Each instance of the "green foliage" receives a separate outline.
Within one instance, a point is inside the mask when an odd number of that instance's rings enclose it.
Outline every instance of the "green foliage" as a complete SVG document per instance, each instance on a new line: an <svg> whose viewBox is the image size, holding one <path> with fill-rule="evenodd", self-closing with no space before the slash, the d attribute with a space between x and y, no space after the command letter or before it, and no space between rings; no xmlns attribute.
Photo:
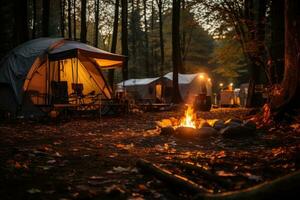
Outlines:
<svg viewBox="0 0 300 200"><path fill-rule="evenodd" d="M246 70L246 63L244 55L241 48L240 44L234 40L230 39L221 39L216 42L216 47L213 52L211 57L210 63L215 64L216 68L212 72L215 73L220 76L226 79L230 79L231 80L239 77L242 75L241 72Z"/></svg>
<svg viewBox="0 0 300 200"><path fill-rule="evenodd" d="M209 68L210 64L209 63L210 55L212 54L214 46L214 41L213 39L194 18L194 14L189 11L190 10L185 10L181 16L182 17L181 22L181 39L182 57L184 61L184 65L186 72L197 72ZM172 62L171 64L172 49L172 45L171 41L172 37L171 28L171 13L169 12L165 15L164 22L165 48L166 65L167 71L171 70ZM185 36L185 38L183 42L183 32Z"/></svg>

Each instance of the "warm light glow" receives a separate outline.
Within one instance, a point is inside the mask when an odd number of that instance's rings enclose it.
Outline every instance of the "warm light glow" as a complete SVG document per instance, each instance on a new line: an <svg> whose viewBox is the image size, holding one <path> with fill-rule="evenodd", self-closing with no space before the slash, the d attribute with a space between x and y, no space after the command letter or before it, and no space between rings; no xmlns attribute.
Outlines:
<svg viewBox="0 0 300 200"><path fill-rule="evenodd" d="M219 86L222 87L223 87L223 83L220 83Z"/></svg>
<svg viewBox="0 0 300 200"><path fill-rule="evenodd" d="M204 79L204 77L201 73L201 75L199 75L200 79Z"/></svg>
<svg viewBox="0 0 300 200"><path fill-rule="evenodd" d="M233 85L233 83L230 83L231 88Z"/></svg>
<svg viewBox="0 0 300 200"><path fill-rule="evenodd" d="M194 112L194 108L193 110L192 106L188 105L188 107L183 118L180 120L180 124L179 127L185 127L196 128L196 123L195 118L196 120L196 114Z"/></svg>
<svg viewBox="0 0 300 200"><path fill-rule="evenodd" d="M208 78L208 81L211 82L211 78Z"/></svg>

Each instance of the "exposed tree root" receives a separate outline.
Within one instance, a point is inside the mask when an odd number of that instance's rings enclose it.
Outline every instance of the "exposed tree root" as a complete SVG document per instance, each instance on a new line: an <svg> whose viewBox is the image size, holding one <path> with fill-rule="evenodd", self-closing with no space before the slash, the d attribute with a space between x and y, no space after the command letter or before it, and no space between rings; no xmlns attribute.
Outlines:
<svg viewBox="0 0 300 200"><path fill-rule="evenodd" d="M260 200L283 199L298 199L300 194L299 187L300 189L300 171L298 171L280 178L278 178L273 181L269 181L247 189L231 192L222 193L218 194L199 194L193 199L202 200Z"/></svg>
<svg viewBox="0 0 300 200"><path fill-rule="evenodd" d="M228 188L231 184L230 182L225 179L218 176L206 170L202 167L191 163L183 162L173 162L176 164L181 168L191 171L193 171L198 174L202 176L206 179L210 180L217 183L222 186L226 188Z"/></svg>
<svg viewBox="0 0 300 200"><path fill-rule="evenodd" d="M206 189L194 182L190 180L185 177L175 174L152 163L143 159L139 159L137 162L137 167L146 172L150 175L152 175L161 180L167 182L168 186L172 187L176 189L181 189L195 194L198 193L208 193L212 192Z"/></svg>
<svg viewBox="0 0 300 200"><path fill-rule="evenodd" d="M232 192L228 192L217 194L213 194L208 190L204 188L196 183L184 177L174 174L169 171L158 166L146 160L141 159L137 161L137 166L141 169L161 180L167 183L169 186L178 188L184 191L187 191L198 194L193 198L196 200L243 200L260 200L283 199L297 199L297 195L299 198L300 192L300 171L298 171L280 178L274 179L276 180L266 182L250 188Z"/></svg>

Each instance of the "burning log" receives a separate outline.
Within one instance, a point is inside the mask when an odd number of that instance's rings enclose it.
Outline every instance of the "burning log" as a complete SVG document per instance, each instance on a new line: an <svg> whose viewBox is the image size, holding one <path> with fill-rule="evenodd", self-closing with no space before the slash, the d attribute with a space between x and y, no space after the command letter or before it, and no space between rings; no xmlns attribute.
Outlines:
<svg viewBox="0 0 300 200"><path fill-rule="evenodd" d="M284 199L298 199L300 194L300 171L298 171L293 173L277 179L270 182L266 182L256 186L246 189L238 191L221 193L219 194L207 194L199 193L193 200L248 200L252 199L259 200Z"/></svg>
<svg viewBox="0 0 300 200"><path fill-rule="evenodd" d="M202 167L201 166L186 162L181 162L175 161L174 163L181 167L181 168L186 170L193 171L198 174L204 177L205 178L215 182L226 188L230 187L232 185L231 182L227 181L227 180L220 177L210 172Z"/></svg>
<svg viewBox="0 0 300 200"><path fill-rule="evenodd" d="M175 174L152 163L148 161L143 159L139 159L137 162L137 167L144 171L149 173L159 179L166 182L169 186L175 187L177 189L181 189L185 191L188 191L192 193L211 193L211 191L206 189L194 182L190 180L185 177Z"/></svg>

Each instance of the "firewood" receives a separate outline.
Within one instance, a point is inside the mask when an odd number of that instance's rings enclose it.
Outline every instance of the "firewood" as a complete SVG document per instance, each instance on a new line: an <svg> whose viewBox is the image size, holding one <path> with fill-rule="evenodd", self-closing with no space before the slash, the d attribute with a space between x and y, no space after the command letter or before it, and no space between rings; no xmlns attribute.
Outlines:
<svg viewBox="0 0 300 200"><path fill-rule="evenodd" d="M191 163L183 162L174 161L173 163L186 170L193 171L198 174L202 176L206 179L210 180L219 184L222 186L227 188L231 186L231 182L210 172L202 167Z"/></svg>
<svg viewBox="0 0 300 200"><path fill-rule="evenodd" d="M250 188L237 191L221 193L219 194L208 194L200 193L195 196L194 200L253 200L251 199L260 200L285 199L298 199L300 194L300 171L298 171L280 178L274 179L276 180L266 182Z"/></svg>
<svg viewBox="0 0 300 200"><path fill-rule="evenodd" d="M181 189L185 191L188 191L192 193L211 193L211 191L201 186L185 177L178 175L173 173L168 170L162 168L155 164L143 159L139 159L137 162L137 167L146 172L154 176L158 179L167 183L167 185L177 189Z"/></svg>

